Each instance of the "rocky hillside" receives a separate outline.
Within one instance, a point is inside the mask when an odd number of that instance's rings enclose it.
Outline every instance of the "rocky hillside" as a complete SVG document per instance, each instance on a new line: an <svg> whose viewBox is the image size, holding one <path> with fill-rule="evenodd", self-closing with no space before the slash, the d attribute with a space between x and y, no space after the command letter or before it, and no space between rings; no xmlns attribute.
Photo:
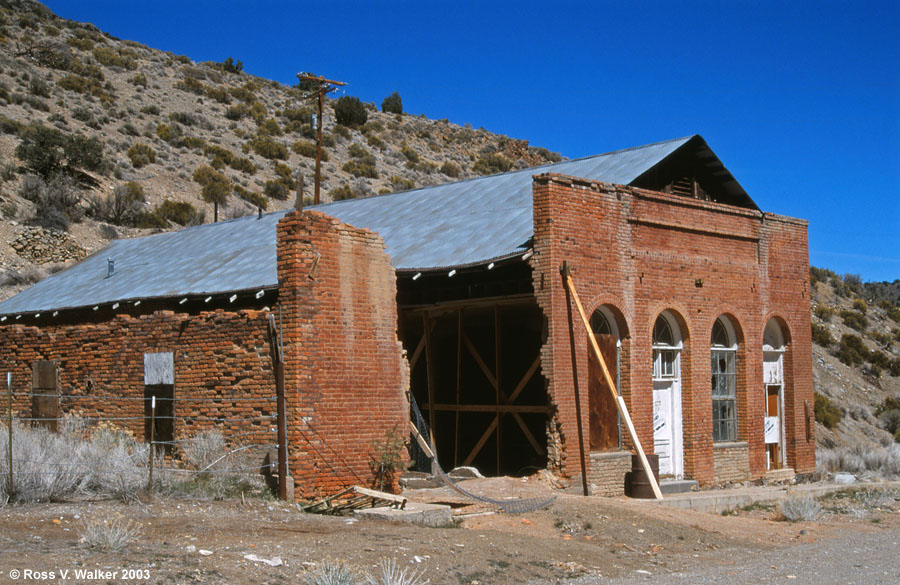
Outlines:
<svg viewBox="0 0 900 585"><path fill-rule="evenodd" d="M191 61L190 56L177 55L111 36L92 25L60 18L41 4L27 0L0 0L0 245L0 267L5 285L0 295L3 299L62 264L97 250L110 240L212 220L216 202L220 219L293 206L299 177L303 177L307 199L311 198L315 163L314 99L300 86L291 87L244 73L240 62L224 55L221 63ZM391 114L346 98L342 112L334 111L338 100L328 100L324 111L323 201L393 192L560 160L559 155L491 132L396 112L403 98L385 102ZM37 250L33 244L41 240L53 244Z"/></svg>
<svg viewBox="0 0 900 585"><path fill-rule="evenodd" d="M890 283L861 283L858 276L848 275L842 277L829 270L811 268L814 377L816 391L817 439L820 448L827 449L863 446L888 446L900 441L900 305L895 297L900 280Z"/></svg>

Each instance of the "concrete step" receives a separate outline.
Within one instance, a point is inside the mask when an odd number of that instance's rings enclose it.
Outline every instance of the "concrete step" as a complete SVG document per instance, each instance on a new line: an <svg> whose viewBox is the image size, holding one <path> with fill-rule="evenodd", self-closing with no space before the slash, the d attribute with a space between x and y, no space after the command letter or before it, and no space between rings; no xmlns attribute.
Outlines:
<svg viewBox="0 0 900 585"><path fill-rule="evenodd" d="M390 507L384 507L355 510L354 513L357 517L383 520L389 522L406 523L429 527L446 527L454 525L450 506L441 504L433 504L414 502L408 502L403 510Z"/></svg>
<svg viewBox="0 0 900 585"><path fill-rule="evenodd" d="M661 492L665 495L668 494L674 494L691 492L694 488L698 486L698 482L695 480L662 479L659 484Z"/></svg>

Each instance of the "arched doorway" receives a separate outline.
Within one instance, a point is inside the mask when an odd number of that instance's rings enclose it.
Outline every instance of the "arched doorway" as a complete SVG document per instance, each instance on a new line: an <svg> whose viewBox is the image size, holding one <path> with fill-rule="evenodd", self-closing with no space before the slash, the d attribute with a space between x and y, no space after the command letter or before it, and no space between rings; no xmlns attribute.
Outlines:
<svg viewBox="0 0 900 585"><path fill-rule="evenodd" d="M653 356L653 413L654 451L659 457L659 474L680 478L684 475L683 458L682 405L681 386L681 367L680 358L683 345L681 331L675 318L669 311L663 311L654 324L652 340Z"/></svg>
<svg viewBox="0 0 900 585"><path fill-rule="evenodd" d="M621 427L616 403L602 373L602 369L593 352L589 350L589 432L591 452L601 452L614 451L621 448ZM620 368L621 340L624 332L620 330L614 309L605 305L595 310L590 320L591 328L611 377L617 388L620 388Z"/></svg>
<svg viewBox="0 0 900 585"><path fill-rule="evenodd" d="M785 337L782 328L777 319L773 318L767 322L764 333L763 346L763 382L765 394L765 415L764 428L767 457L767 470L779 469L786 466L786 453L784 447L785 426L784 417L784 390L785 386L784 369L784 355L786 351Z"/></svg>

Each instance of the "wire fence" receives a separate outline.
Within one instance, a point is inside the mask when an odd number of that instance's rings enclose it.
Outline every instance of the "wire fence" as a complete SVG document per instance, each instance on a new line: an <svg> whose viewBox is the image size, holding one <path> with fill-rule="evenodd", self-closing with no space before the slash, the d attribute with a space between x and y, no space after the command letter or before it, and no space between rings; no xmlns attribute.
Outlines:
<svg viewBox="0 0 900 585"><path fill-rule="evenodd" d="M4 417L0 441L0 504L9 501L59 501L85 495L97 496L132 497L141 492L182 492L200 496L223 497L235 492L264 491L273 487L272 475L277 472L278 427L276 398L215 393L209 396L121 396L113 394L54 394L41 389L30 392L8 392L0 404Z"/></svg>

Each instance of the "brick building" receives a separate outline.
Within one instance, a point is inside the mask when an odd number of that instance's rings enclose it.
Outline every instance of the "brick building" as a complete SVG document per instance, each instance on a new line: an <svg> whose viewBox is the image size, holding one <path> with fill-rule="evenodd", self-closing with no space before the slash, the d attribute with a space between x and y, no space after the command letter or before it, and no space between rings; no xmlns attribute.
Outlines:
<svg viewBox="0 0 900 585"><path fill-rule="evenodd" d="M275 391L264 338L266 314L277 313L284 338L291 471L302 495L325 491L372 476L372 453L379 441L407 424L406 389L410 389L432 429L443 467L472 463L486 473L518 473L544 466L569 475L580 472L574 385L578 384L591 479L599 493L621 493L630 446L589 355L588 340L578 322L571 323L559 269L566 260L645 449L658 453L662 474L709 483L756 478L781 467L805 473L815 468L807 240L805 221L761 212L699 135L547 166L378 197L327 204L302 213L279 212L115 243L73 268L53 276L0 305L0 366L27 376L32 359L58 359L62 393L86 393L98 385L114 395L145 395L144 354L162 354L173 361L175 394L271 398ZM127 402L97 401L96 409L124 409Z"/></svg>

